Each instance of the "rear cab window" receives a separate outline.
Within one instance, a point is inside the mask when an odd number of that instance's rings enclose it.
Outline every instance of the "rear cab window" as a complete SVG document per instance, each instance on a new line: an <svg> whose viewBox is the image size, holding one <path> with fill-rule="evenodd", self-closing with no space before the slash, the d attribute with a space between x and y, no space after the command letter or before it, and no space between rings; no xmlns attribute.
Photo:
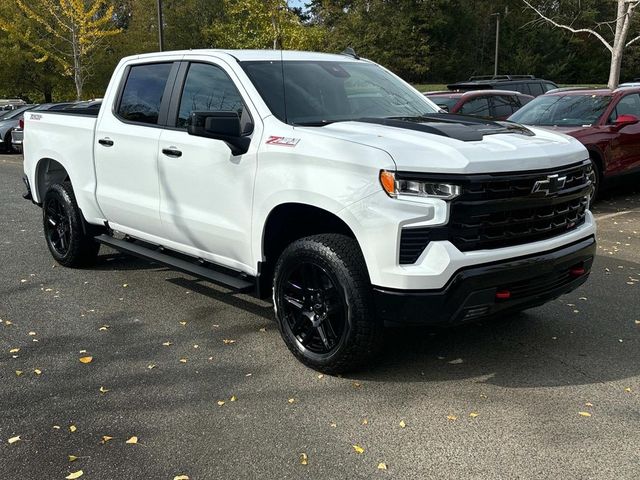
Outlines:
<svg viewBox="0 0 640 480"><path fill-rule="evenodd" d="M499 95L491 97L492 109L492 116L499 118L506 118L519 109L521 105L517 95Z"/></svg>
<svg viewBox="0 0 640 480"><path fill-rule="evenodd" d="M490 115L489 101L488 97L485 96L473 98L463 104L459 110L459 114L460 113L467 115L479 116L484 117L489 117Z"/></svg>
<svg viewBox="0 0 640 480"><path fill-rule="evenodd" d="M116 111L117 116L123 121L151 125L158 125L162 102L174 62L137 65L130 66Z"/></svg>

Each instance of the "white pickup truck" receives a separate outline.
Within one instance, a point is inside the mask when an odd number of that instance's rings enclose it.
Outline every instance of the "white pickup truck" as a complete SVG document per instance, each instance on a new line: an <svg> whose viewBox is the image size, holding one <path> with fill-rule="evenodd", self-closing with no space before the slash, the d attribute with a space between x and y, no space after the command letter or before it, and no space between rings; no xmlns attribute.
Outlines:
<svg viewBox="0 0 640 480"><path fill-rule="evenodd" d="M384 325L458 324L538 306L578 287L587 279L595 253L595 222L588 208L591 191L591 167L585 147L570 137L514 124L448 115L387 69L356 56L301 52L199 50L148 54L125 58L118 64L99 110L26 113L24 146L26 197L42 207L46 242L54 258L65 267L85 266L96 260L100 244L159 262L238 291L250 291L265 299L272 295L276 318L284 341L298 360L320 371L335 373L365 365L380 348Z"/></svg>

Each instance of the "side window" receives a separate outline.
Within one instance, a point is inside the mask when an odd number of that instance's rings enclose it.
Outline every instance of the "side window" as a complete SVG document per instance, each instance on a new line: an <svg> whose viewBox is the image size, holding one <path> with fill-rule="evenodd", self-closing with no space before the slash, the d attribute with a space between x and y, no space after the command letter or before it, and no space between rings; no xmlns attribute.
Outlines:
<svg viewBox="0 0 640 480"><path fill-rule="evenodd" d="M618 103L615 107L608 121L610 123L614 123L618 116L627 114L633 115L640 118L640 94L631 94L623 97Z"/></svg>
<svg viewBox="0 0 640 480"><path fill-rule="evenodd" d="M192 111L215 111L236 112L241 118L244 107L242 99L236 87L231 79L221 68L208 64L192 63L189 68L185 82L180 103L176 127L185 128Z"/></svg>
<svg viewBox="0 0 640 480"><path fill-rule="evenodd" d="M528 85L530 89L531 95L536 96L543 95L544 91L541 84L538 82L532 82L528 84Z"/></svg>
<svg viewBox="0 0 640 480"><path fill-rule="evenodd" d="M172 68L172 63L137 65L130 68L117 111L118 116L128 121L157 125L160 108L166 84Z"/></svg>
<svg viewBox="0 0 640 480"><path fill-rule="evenodd" d="M505 118L509 116L514 112L520 108L520 104L516 95L511 96L507 95L501 95L492 97L492 116L498 118Z"/></svg>
<svg viewBox="0 0 640 480"><path fill-rule="evenodd" d="M471 115L485 117L491 116L490 115L488 97L479 97L471 99L467 102L460 108L459 113L467 115Z"/></svg>
<svg viewBox="0 0 640 480"><path fill-rule="evenodd" d="M547 82L543 83L543 88L545 92L545 93L553 89L558 88L558 87L551 83Z"/></svg>

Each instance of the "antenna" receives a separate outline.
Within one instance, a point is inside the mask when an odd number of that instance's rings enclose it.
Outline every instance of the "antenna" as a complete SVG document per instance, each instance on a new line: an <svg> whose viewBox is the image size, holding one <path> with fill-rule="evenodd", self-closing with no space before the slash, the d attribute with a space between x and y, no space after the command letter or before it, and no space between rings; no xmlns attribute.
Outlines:
<svg viewBox="0 0 640 480"><path fill-rule="evenodd" d="M361 59L360 58L352 47L348 47L340 53L342 54L340 55L350 56L357 60Z"/></svg>

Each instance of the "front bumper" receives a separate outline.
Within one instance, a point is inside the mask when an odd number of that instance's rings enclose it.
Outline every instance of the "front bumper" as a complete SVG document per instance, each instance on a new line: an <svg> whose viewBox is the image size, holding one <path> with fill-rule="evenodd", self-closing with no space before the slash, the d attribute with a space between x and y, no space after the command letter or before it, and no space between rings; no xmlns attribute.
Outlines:
<svg viewBox="0 0 640 480"><path fill-rule="evenodd" d="M575 289L587 280L596 251L595 237L591 236L572 244L543 253L459 269L443 288L435 290L395 290L374 286L374 297L377 310L386 324L427 325L454 325L500 314L505 314L541 305ZM504 292L509 292L509 298L496 298L506 296Z"/></svg>

